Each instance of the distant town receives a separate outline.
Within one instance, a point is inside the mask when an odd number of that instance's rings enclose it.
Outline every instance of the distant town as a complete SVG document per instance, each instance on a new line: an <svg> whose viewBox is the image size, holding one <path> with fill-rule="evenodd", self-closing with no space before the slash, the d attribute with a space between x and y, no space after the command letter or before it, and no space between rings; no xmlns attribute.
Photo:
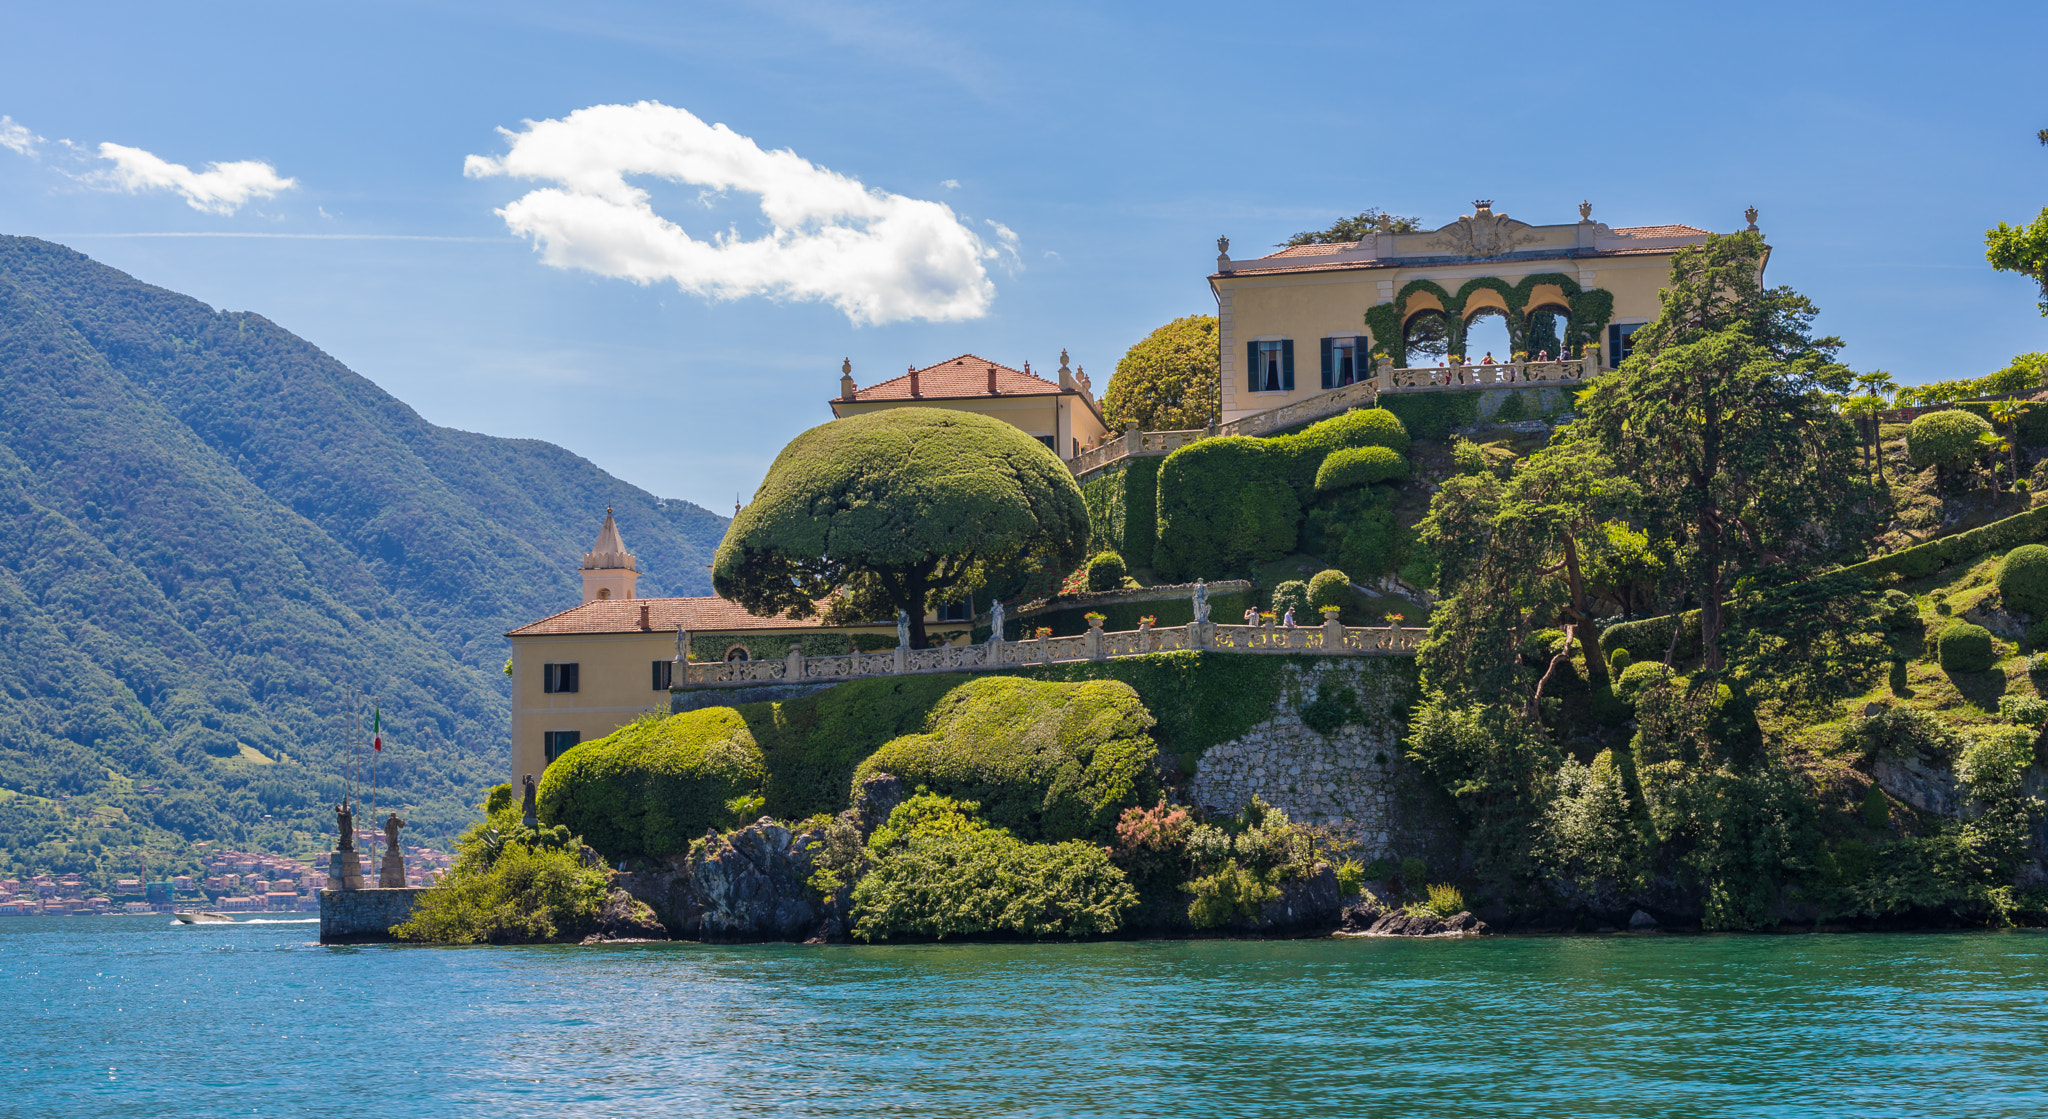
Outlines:
<svg viewBox="0 0 2048 1119"><path fill-rule="evenodd" d="M182 910L205 910L223 913L318 912L318 890L326 885L328 854L319 853L304 861L274 854L232 850L212 851L205 841L192 844L205 869L203 875L180 874L161 880L118 878L110 891L95 890L78 874L38 875L25 879L0 879L0 916L172 914ZM442 850L406 846L407 886L430 886L449 869L453 857ZM365 836L367 847L381 837Z"/></svg>

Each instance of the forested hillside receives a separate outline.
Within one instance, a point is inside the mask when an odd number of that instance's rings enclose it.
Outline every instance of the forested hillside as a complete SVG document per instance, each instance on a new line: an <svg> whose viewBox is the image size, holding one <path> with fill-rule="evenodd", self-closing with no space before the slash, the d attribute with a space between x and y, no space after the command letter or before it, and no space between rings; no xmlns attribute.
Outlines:
<svg viewBox="0 0 2048 1119"><path fill-rule="evenodd" d="M726 520L690 503L656 498L557 446L439 428L317 348L254 313L217 311L42 240L0 236L0 602L0 849L14 865L89 870L118 847L212 837L248 843L289 844L289 831L319 828L343 761L337 716L351 682L379 695L385 712L384 803L398 806L423 836L446 831L502 773L508 721L504 631L576 600L575 566L609 504L642 567L641 594L708 594L707 564Z"/></svg>

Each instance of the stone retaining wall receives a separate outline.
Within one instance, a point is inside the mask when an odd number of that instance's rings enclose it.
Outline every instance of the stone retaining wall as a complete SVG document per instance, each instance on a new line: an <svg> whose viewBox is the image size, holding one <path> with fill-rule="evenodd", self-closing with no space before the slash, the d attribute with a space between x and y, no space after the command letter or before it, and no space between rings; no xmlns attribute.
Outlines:
<svg viewBox="0 0 2048 1119"><path fill-rule="evenodd" d="M390 927L409 919L415 899L425 888L405 888L319 891L320 907L320 943L328 944L391 942Z"/></svg>
<svg viewBox="0 0 2048 1119"><path fill-rule="evenodd" d="M1420 857L1432 862L1455 857L1456 846L1443 805L1419 782L1402 755L1405 712L1412 693L1413 662L1332 657L1285 669L1288 675L1269 717L1235 740L1210 747L1201 756L1188 791L1189 799L1213 811L1237 811L1255 794L1299 823L1330 825L1360 844L1356 857L1367 863L1382 858ZM1303 722L1302 708L1316 699L1320 688L1333 694L1347 687L1357 702L1358 718L1325 736Z"/></svg>

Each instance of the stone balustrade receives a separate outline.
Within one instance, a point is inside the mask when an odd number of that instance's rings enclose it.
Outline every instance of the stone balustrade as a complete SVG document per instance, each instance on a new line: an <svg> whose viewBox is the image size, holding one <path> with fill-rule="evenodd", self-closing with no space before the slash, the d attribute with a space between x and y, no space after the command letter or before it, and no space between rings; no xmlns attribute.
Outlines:
<svg viewBox="0 0 2048 1119"><path fill-rule="evenodd" d="M1579 385L1599 373L1598 356L1575 359L1397 368L1383 362L1369 379L1205 428L1149 432L1133 430L1080 453L1068 463L1075 476L1082 477L1127 458L1164 455L1201 439L1224 436L1259 436L1375 404L1380 394L1500 389Z"/></svg>
<svg viewBox="0 0 2048 1119"><path fill-rule="evenodd" d="M1414 655L1425 630L1409 627L1347 627L1333 620L1317 626L1299 627L1224 625L1208 622L1172 627L1141 626L1138 630L1105 632L1096 627L1081 635L1006 641L995 635L982 644L805 657L796 645L785 659L673 664L672 691L710 688L829 683L866 677L982 671L1189 650L1260 654L1360 655Z"/></svg>

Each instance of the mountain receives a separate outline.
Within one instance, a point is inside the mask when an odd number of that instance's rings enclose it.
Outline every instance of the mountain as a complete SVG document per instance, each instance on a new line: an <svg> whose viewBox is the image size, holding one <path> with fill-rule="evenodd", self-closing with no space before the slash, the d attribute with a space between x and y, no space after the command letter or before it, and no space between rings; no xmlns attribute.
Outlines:
<svg viewBox="0 0 2048 1119"><path fill-rule="evenodd" d="M440 428L314 346L255 313L218 311L36 238L0 237L0 815L0 850L17 868L105 861L119 848L209 838L288 848L326 825L349 756L337 736L350 683L378 696L390 747L379 760L383 796L422 836L446 833L470 814L482 787L502 779L509 719L505 631L579 599L575 568L609 505L642 567L641 594L709 594L707 565L727 520L688 502L655 498L559 446Z"/></svg>

